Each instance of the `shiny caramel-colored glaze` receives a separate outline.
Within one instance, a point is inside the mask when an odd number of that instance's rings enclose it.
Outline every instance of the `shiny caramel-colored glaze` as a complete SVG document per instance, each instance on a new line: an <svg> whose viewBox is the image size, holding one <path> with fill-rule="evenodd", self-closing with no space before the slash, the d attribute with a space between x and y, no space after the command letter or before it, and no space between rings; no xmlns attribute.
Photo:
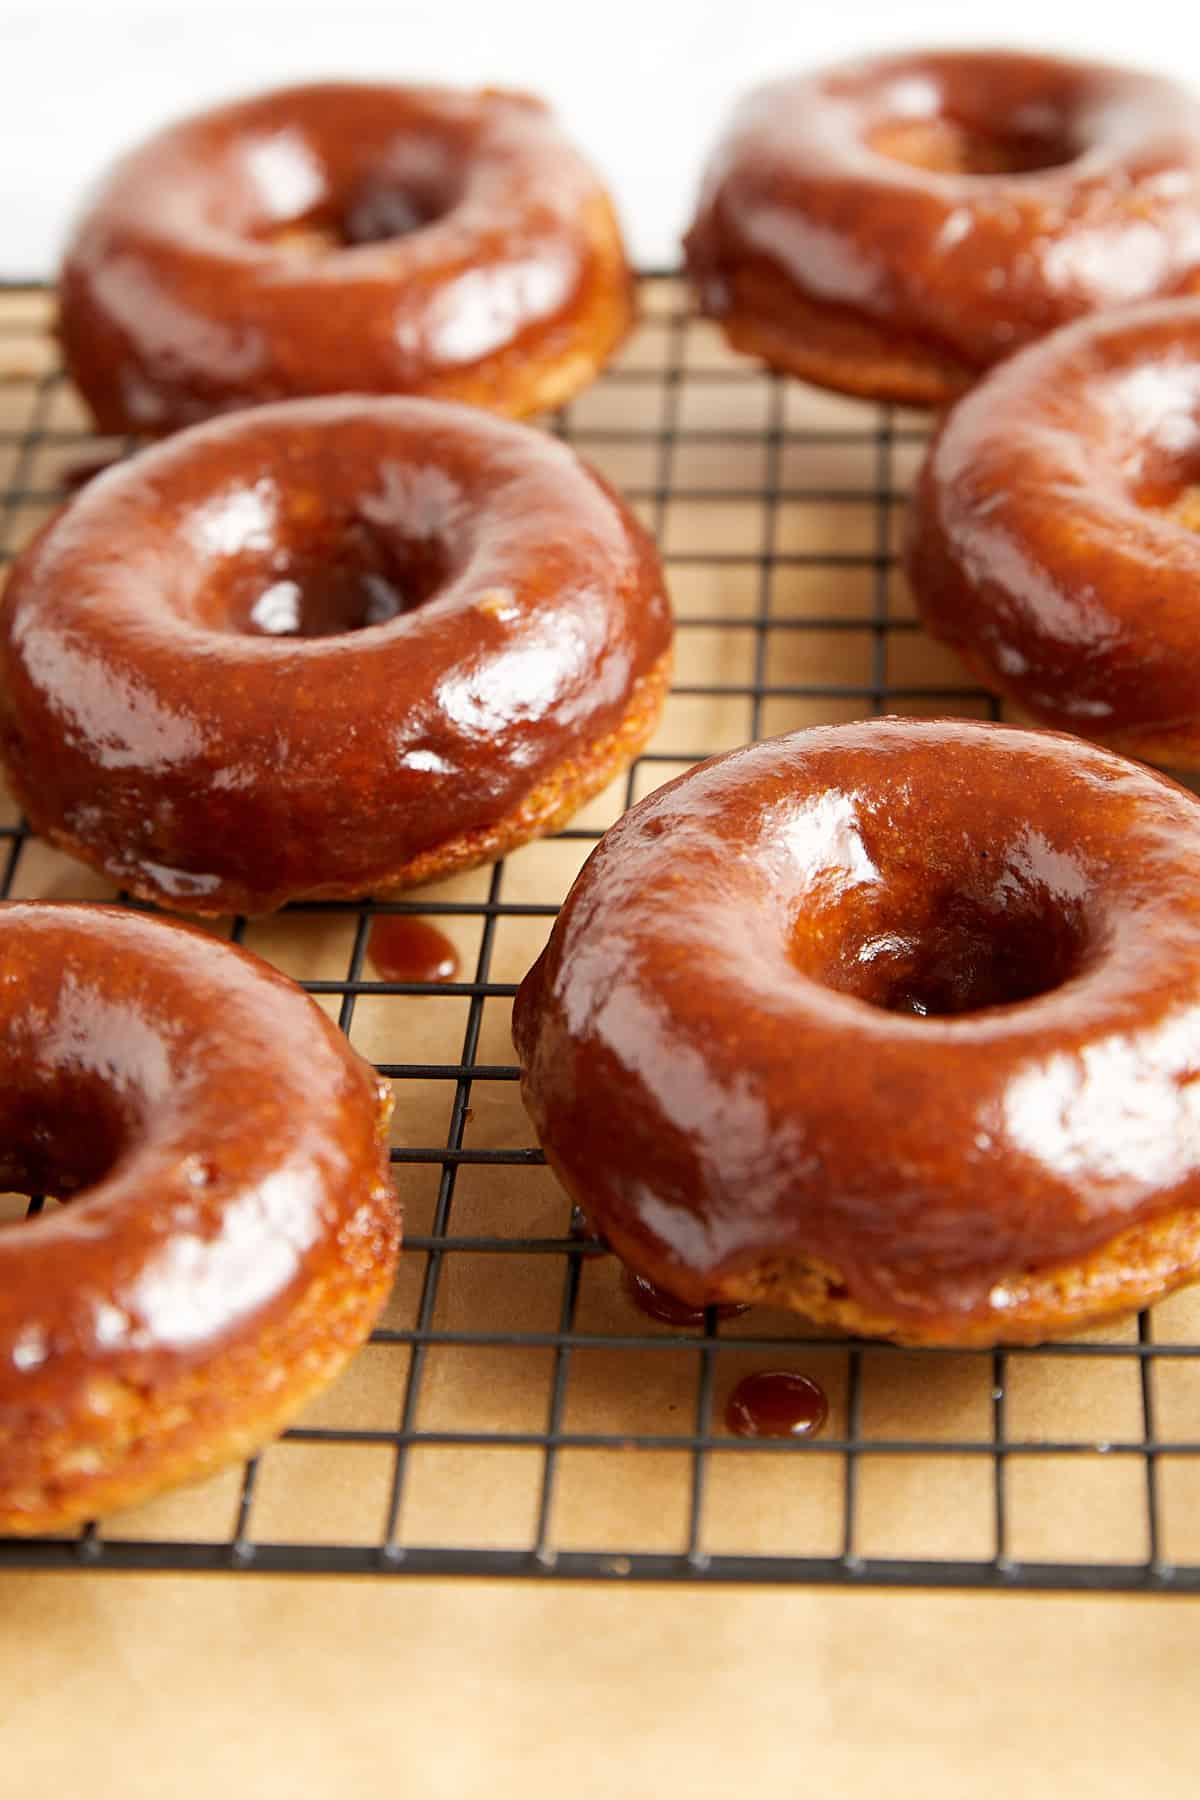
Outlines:
<svg viewBox="0 0 1200 1800"><path fill-rule="evenodd" d="M116 908L15 902L0 906L0 1189L71 1196L69 1205L0 1230L0 1532L54 1531L204 1473L261 1445L337 1372L367 1334L391 1286L400 1222L385 1149L390 1093L301 989L257 959L198 931Z"/></svg>
<svg viewBox="0 0 1200 1800"><path fill-rule="evenodd" d="M652 542L620 500L560 442L474 410L420 399L337 398L290 402L193 427L93 481L18 558L0 602L0 752L34 828L148 899L194 912L266 912L299 895L351 895L403 885L481 860L551 828L631 757L654 724L666 685L672 622Z"/></svg>
<svg viewBox="0 0 1200 1800"><path fill-rule="evenodd" d="M69 244L59 284L60 333L69 369L103 431L158 434L232 408L293 396L340 392L414 393L459 400L517 416L562 403L592 378L628 330L633 316L632 282L612 205L595 175L538 99L518 93L327 83L276 91L227 105L172 126L122 159L90 203Z"/></svg>
<svg viewBox="0 0 1200 1800"><path fill-rule="evenodd" d="M706 1322L707 1310L682 1300L631 1268L622 1270L622 1288L629 1300L646 1316L681 1329L702 1327ZM713 1310L719 1320L735 1317L749 1309L744 1304L721 1305Z"/></svg>
<svg viewBox="0 0 1200 1800"><path fill-rule="evenodd" d="M880 720L795 734L721 756L660 789L613 826L583 870L514 1006L525 1101L552 1168L625 1262L692 1304L766 1299L847 1329L918 1343L1028 1342L1146 1302L1200 1272L1200 806L1167 779L1071 737L960 721Z"/></svg>
<svg viewBox="0 0 1200 1800"><path fill-rule="evenodd" d="M368 955L376 974L384 981L399 983L436 983L453 981L459 973L459 959L454 945L435 925L422 919L402 914L374 919L372 923L368 944Z"/></svg>
<svg viewBox="0 0 1200 1800"><path fill-rule="evenodd" d="M1200 300L1181 299L1122 310L1066 328L997 369L950 412L930 448L917 487L909 531L907 569L926 627L959 650L983 679L1043 721L1175 767L1200 768L1200 542L1191 498L1200 467Z"/></svg>
<svg viewBox="0 0 1200 1800"><path fill-rule="evenodd" d="M709 163L695 221L686 240L687 265L704 311L722 322L731 342L783 370L849 392L919 404L941 404L999 359L1058 325L1105 307L1188 289L1200 283L1200 103L1166 80L1101 65L1009 52L959 51L881 56L773 83L745 98Z"/></svg>
<svg viewBox="0 0 1200 1800"><path fill-rule="evenodd" d="M819 1384L803 1374L788 1370L761 1370L744 1377L732 1391L726 1404L725 1424L734 1435L745 1437L795 1438L817 1435L828 1418L828 1399Z"/></svg>

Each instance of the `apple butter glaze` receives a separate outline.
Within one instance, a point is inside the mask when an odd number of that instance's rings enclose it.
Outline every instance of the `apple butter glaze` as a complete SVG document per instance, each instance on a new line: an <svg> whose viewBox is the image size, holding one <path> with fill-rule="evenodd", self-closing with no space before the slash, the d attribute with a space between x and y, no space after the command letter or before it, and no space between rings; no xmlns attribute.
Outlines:
<svg viewBox="0 0 1200 1800"><path fill-rule="evenodd" d="M1129 308L1067 327L999 367L951 411L932 444L916 488L906 567L927 629L956 648L979 678L1044 721L1174 768L1200 769L1200 299L1184 299Z"/></svg>
<svg viewBox="0 0 1200 1800"><path fill-rule="evenodd" d="M70 1198L70 1204L0 1230L0 1532L49 1532L137 1500L250 1452L283 1426L364 1340L391 1286L400 1226L385 1144L391 1093L301 989L257 959L197 930L109 907L14 902L0 905L0 1188Z"/></svg>
<svg viewBox="0 0 1200 1800"><path fill-rule="evenodd" d="M746 97L709 163L696 218L686 240L687 264L703 310L721 322L732 344L802 378L857 394L939 405L1019 346L1082 314L1195 286L1200 280L1200 104L1165 79L1101 65L1012 52L960 51L880 56L769 84Z"/></svg>
<svg viewBox="0 0 1200 1800"><path fill-rule="evenodd" d="M143 897L192 912L266 912L297 896L346 896L418 882L490 859L555 827L634 755L656 722L669 676L671 621L658 558L648 536L618 497L565 446L545 434L466 408L425 400L346 397L287 402L212 421L176 435L90 483L18 557L0 602L0 754L34 828Z"/></svg>
<svg viewBox="0 0 1200 1800"><path fill-rule="evenodd" d="M726 1404L725 1421L727 1430L740 1437L796 1438L817 1435L828 1418L828 1398L819 1384L803 1374L788 1370L763 1370L746 1375L733 1389Z"/></svg>
<svg viewBox="0 0 1200 1800"><path fill-rule="evenodd" d="M622 1270L622 1288L629 1300L646 1316L681 1329L703 1327L706 1321L707 1309L702 1306L695 1306L678 1298L646 1277L627 1267ZM712 1309L718 1319L734 1318L749 1309L743 1304L726 1304Z"/></svg>
<svg viewBox="0 0 1200 1800"><path fill-rule="evenodd" d="M1029 1341L1146 1303L1200 1271L1200 806L1176 784L1075 738L970 722L885 720L796 734L721 756L661 788L612 827L583 870L514 1006L514 1030L527 1106L548 1159L574 1200L627 1264L687 1304L769 1301L848 1329L918 1343Z"/></svg>
<svg viewBox="0 0 1200 1800"><path fill-rule="evenodd" d="M373 919L368 942L368 955L377 975L386 982L431 984L454 981L459 972L459 959L454 945L441 930L425 919L405 915L395 915Z"/></svg>
<svg viewBox="0 0 1200 1800"><path fill-rule="evenodd" d="M68 247L60 279L60 333L68 367L103 432L161 433L218 412L269 400L332 392L416 393L466 401L514 416L561 404L594 376L632 323L632 282L612 205L598 179L538 99L518 93L330 83L269 92L175 123L121 160L87 208Z"/></svg>

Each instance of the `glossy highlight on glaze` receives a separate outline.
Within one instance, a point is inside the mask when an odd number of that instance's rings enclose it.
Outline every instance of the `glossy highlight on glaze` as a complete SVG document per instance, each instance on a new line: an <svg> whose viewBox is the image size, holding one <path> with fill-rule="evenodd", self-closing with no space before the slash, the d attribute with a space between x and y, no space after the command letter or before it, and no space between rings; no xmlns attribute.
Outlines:
<svg viewBox="0 0 1200 1800"><path fill-rule="evenodd" d="M718 757L649 796L611 829L583 870L513 1008L524 1098L549 1164L625 1263L693 1305L741 1300L781 1304L846 1329L921 1343L1027 1342L1147 1302L1200 1268L1200 806L1174 783L1074 738L970 722L883 720L800 733Z"/></svg>
<svg viewBox="0 0 1200 1800"><path fill-rule="evenodd" d="M1013 698L1041 720L1174 768L1200 768L1200 539L1194 495L1200 472L1200 302L1198 297L1121 310L1059 331L996 370L949 413L929 449L914 495L906 568L927 629L956 648L990 687Z"/></svg>
<svg viewBox="0 0 1200 1800"><path fill-rule="evenodd" d="M338 1369L369 1330L390 1286L400 1227L385 1145L391 1094L302 990L257 959L202 932L113 907L10 902L0 905L0 1188L70 1197L70 1204L0 1230L0 1531L54 1530L213 1468L261 1443Z"/></svg>
<svg viewBox="0 0 1200 1800"><path fill-rule="evenodd" d="M632 281L613 209L602 185L541 102L526 94L326 82L266 93L193 116L163 131L120 160L85 212L68 247L59 284L59 330L69 370L103 431L159 434L233 408L300 395L343 392L428 394L518 416L562 403L596 374L632 322Z"/></svg>
<svg viewBox="0 0 1200 1800"><path fill-rule="evenodd" d="M385 981L401 983L436 983L453 981L460 971L457 950L444 933L427 920L402 914L374 918L368 941L368 954L378 976Z"/></svg>
<svg viewBox="0 0 1200 1800"><path fill-rule="evenodd" d="M772 83L745 98L710 160L696 217L686 240L687 264L703 310L724 323L732 343L804 378L854 392L922 404L942 404L1001 358L1060 324L1097 310L1200 286L1200 104L1170 81L1109 66L1013 52L957 51L887 54Z"/></svg>
<svg viewBox="0 0 1200 1800"><path fill-rule="evenodd" d="M756 1438L798 1438L814 1436L821 1430L828 1416L828 1399L818 1383L803 1374L788 1370L756 1371L740 1380L730 1394L725 1411L725 1425L735 1436Z"/></svg>
<svg viewBox="0 0 1200 1800"><path fill-rule="evenodd" d="M553 828L632 757L655 722L666 687L672 627L661 569L652 542L626 506L570 449L540 432L440 401L357 398L293 401L193 427L95 480L17 558L0 601L0 755L35 829L167 908L261 913L302 895L348 896L414 883L482 861Z"/></svg>

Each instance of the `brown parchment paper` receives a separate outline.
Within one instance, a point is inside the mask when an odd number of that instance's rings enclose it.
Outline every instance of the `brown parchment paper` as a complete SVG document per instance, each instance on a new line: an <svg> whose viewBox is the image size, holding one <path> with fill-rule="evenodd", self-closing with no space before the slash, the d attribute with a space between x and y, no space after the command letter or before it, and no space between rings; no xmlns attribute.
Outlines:
<svg viewBox="0 0 1200 1800"><path fill-rule="evenodd" d="M19 1576L0 1581L0 1746L5 1794L117 1800L408 1800L611 1800L622 1797L838 1794L854 1800L904 1792L939 1800L1188 1799L1195 1791L1197 1609L1187 1601L746 1589L711 1591L451 1582L94 1576Z"/></svg>
<svg viewBox="0 0 1200 1800"><path fill-rule="evenodd" d="M145 1795L419 1794L736 1792L750 1780L787 1792L822 1778L855 1795L921 1776L933 1793L1067 1793L1193 1793L1195 1612L1186 1602L758 1589L592 1588L506 1583L80 1574L0 1580L4 1791ZM582 451L631 494L667 551L680 630L676 694L631 789L636 798L702 755L761 735L869 712L860 690L887 681L890 711L989 713L953 659L918 632L899 576L874 560L892 546L925 421L896 411L881 450L869 408L754 374L703 325L679 323L677 290L658 282L618 370L572 406L568 424ZM1132 1320L1086 1340L1114 1355L1008 1357L1002 1374L1007 1438L1057 1451L1009 1457L1004 1476L1007 1554L1014 1559L1137 1563L1148 1556L1147 1473L1139 1454L1150 1404L1160 1441L1195 1440L1200 1412L1200 1359L1157 1362L1143 1390ZM855 1373L859 1459L851 1546L859 1557L987 1559L996 1553L995 1463L990 1455L942 1454L939 1444L992 1441L997 1367L987 1353L928 1360L883 1349L862 1351ZM536 1536L546 1457L538 1444L438 1442L439 1432L538 1437L550 1419L557 1363L553 1347L435 1344L426 1350L408 1455L396 1543L527 1549ZM652 1356L604 1340L660 1329L630 1307L610 1256L584 1261L572 1325L598 1341L573 1350L557 1423L568 1435L677 1436L693 1429L701 1349L695 1332ZM54 367L45 298L11 295L0 308L0 467L7 546L16 548L46 514L66 470L103 453ZM687 1546L692 1452L629 1444L558 1452L543 1548L628 1554ZM741 1455L731 1446L711 1454L699 1546L704 1552L834 1556L846 1548L846 1464L842 1455ZM284 1440L261 1457L244 1533L262 1543L378 1545L396 1468L391 1444ZM431 1324L440 1331L554 1333L564 1319L564 1256L457 1247L441 1260ZM450 1226L455 1239L563 1239L570 1212L551 1174L541 1167L464 1164L458 1171ZM820 1379L830 1398L829 1438L848 1435L851 1351L808 1345L804 1322L760 1310L722 1326L712 1418L741 1374L784 1362ZM458 1064L469 1000L364 993L355 1004L351 1040L378 1063ZM372 1344L299 1424L385 1434L397 1428L412 1367L408 1344ZM244 1495L241 1469L101 1523L105 1539L228 1541ZM289 914L248 925L243 941L298 979L344 979L353 947L354 916ZM1200 1457L1163 1454L1155 1467L1161 1557L1200 1559ZM591 844L572 837L529 846L508 859L500 893L505 904L560 901ZM464 1149L520 1149L533 1141L512 1081L477 1078L461 1139ZM21 847L8 889L13 896L102 897L105 881L33 840ZM412 1078L397 1083L396 1144L445 1144L455 1083ZM548 919L506 914L495 921L487 979L518 982L544 941ZM440 1167L396 1169L410 1235L433 1230ZM428 1253L408 1251L383 1325L409 1330L417 1323ZM1165 1345L1200 1340L1200 1291L1157 1308L1151 1331ZM476 1062L510 1065L509 998L483 1002ZM481 967L482 917L440 917L468 978ZM482 870L423 891L427 901L484 901L492 877ZM602 830L626 804L621 780L574 823ZM768 1335L786 1340L770 1352L735 1346Z"/></svg>

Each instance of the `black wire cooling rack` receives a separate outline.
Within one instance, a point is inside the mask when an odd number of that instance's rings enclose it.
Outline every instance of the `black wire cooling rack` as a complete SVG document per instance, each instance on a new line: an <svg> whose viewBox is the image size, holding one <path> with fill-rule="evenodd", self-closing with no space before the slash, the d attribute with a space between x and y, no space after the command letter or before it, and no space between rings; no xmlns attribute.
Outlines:
<svg viewBox="0 0 1200 1800"><path fill-rule="evenodd" d="M1200 1587L1200 1302L1184 1295L1109 1331L1025 1352L908 1351L807 1332L801 1320L762 1311L684 1331L657 1326L624 1300L613 1258L586 1234L547 1172L520 1108L507 1033L510 1001L585 853L625 804L711 752L784 729L890 711L995 716L995 709L920 632L893 565L896 518L925 433L921 417L868 407L772 378L727 352L669 276L643 280L644 322L624 354L590 391L549 423L623 487L660 539L678 615L678 677L659 735L623 781L557 838L401 902L294 906L269 923L232 920L227 931L302 979L397 1088L396 1169L409 1224L396 1298L348 1375L281 1440L244 1468L65 1538L0 1541L0 1567L342 1572L1198 1592ZM0 296L0 540L7 560L62 493L73 466L128 447L92 440L50 350L48 296L28 288ZM723 1399L740 1374L777 1365L816 1375L831 1398L826 1432L806 1441L737 1440L722 1427ZM468 978L435 987L375 980L368 955L372 919L389 912L430 916L456 938ZM94 876L48 851L0 804L0 896L111 897Z"/></svg>

